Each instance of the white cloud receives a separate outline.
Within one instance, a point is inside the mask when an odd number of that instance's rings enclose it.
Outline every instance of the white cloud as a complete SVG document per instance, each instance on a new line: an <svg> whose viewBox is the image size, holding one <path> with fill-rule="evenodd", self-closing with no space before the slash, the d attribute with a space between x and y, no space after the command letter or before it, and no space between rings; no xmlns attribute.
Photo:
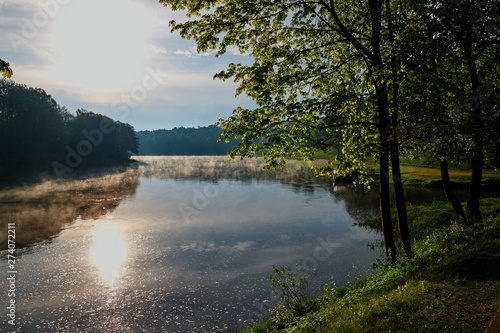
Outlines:
<svg viewBox="0 0 500 333"><path fill-rule="evenodd" d="M198 57L206 57L213 56L215 53L216 52L212 50L208 52L198 52L195 46L193 46L188 49L179 49L173 52L176 55L183 55L189 57L187 58Z"/></svg>
<svg viewBox="0 0 500 333"><path fill-rule="evenodd" d="M227 53L228 52L231 53L231 54L236 56L243 55L248 55L245 53L241 53L238 47L233 45L231 45L226 48Z"/></svg>
<svg viewBox="0 0 500 333"><path fill-rule="evenodd" d="M243 251L246 250L255 245L255 242L253 241L247 241L243 242L239 242L234 246L232 248L239 251Z"/></svg>
<svg viewBox="0 0 500 333"><path fill-rule="evenodd" d="M154 45L150 45L151 48L154 53L163 54L168 54L172 52L166 48Z"/></svg>
<svg viewBox="0 0 500 333"><path fill-rule="evenodd" d="M183 55L188 57L192 57L193 55L193 53L191 51L187 50L177 50L173 52L175 53L173 54L179 55Z"/></svg>

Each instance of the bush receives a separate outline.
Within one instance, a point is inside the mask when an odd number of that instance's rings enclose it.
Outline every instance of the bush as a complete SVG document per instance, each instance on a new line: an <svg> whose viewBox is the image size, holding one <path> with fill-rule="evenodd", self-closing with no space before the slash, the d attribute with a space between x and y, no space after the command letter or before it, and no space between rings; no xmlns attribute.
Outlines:
<svg viewBox="0 0 500 333"><path fill-rule="evenodd" d="M272 267L275 275L271 274L269 275L270 285L273 289L273 293L277 295L282 301L273 311L277 317L288 322L288 319L296 317L301 317L306 314L311 305L309 293L309 287L315 275L308 277L307 271L303 268L299 268L297 272L293 272L290 266L284 266L278 267L273 265Z"/></svg>

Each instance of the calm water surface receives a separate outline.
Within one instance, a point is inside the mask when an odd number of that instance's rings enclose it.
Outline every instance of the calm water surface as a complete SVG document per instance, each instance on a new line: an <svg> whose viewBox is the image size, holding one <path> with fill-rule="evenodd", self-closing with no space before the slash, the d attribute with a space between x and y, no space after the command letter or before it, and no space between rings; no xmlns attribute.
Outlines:
<svg viewBox="0 0 500 333"><path fill-rule="evenodd" d="M261 160L228 163L226 157L138 157L139 165L128 170L80 181L48 182L39 185L2 191L0 195L1 248L6 249L5 223L15 221L18 250L16 254L16 327L7 323L5 304L11 299L7 297L7 251L2 250L2 274L0 300L3 309L0 330L18 332L229 332L264 319L276 300L267 284L272 265L303 265L318 272L314 285L330 282L332 274L337 285L343 285L356 270L363 275L382 253L366 245L382 239L378 233L353 226L355 222L376 213L378 205L377 192L349 186L333 186L329 180L312 177L309 164L293 161L281 172L263 172Z"/></svg>

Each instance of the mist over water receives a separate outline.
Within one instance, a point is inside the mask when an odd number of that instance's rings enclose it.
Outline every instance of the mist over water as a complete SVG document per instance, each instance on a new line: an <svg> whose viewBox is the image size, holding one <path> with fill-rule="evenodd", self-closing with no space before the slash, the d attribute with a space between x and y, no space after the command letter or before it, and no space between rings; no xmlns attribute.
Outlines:
<svg viewBox="0 0 500 333"><path fill-rule="evenodd" d="M108 174L83 180L69 181L46 181L37 185L13 188L0 192L0 221L4 224L11 222L16 222L16 242L18 248L50 240L66 227L79 219L85 220L90 219L96 219L114 210L124 198L132 196L137 188L139 180L139 170L130 168L126 171ZM6 227L0 230L0 250L7 249Z"/></svg>
<svg viewBox="0 0 500 333"><path fill-rule="evenodd" d="M139 162L128 170L77 181L54 182L3 191L0 195L2 232L6 230L2 224L16 222L18 289L16 296L18 319L17 332L232 332L237 328L262 320L270 314L266 310L277 302L266 282L272 265L304 265L318 273L314 285L330 282L332 275L338 285L344 284L355 271L363 274L382 253L366 245L382 239L378 233L353 226L357 222L376 213L378 208L377 192L347 185L334 187L329 179L314 177L310 164L292 160L283 171L262 171L263 161L258 159L228 162L228 157L145 157L134 158ZM2 321L0 329L13 329ZM6 277L2 276L1 289L5 289ZM0 302L4 303L7 296L0 292ZM0 263L5 265L5 254Z"/></svg>

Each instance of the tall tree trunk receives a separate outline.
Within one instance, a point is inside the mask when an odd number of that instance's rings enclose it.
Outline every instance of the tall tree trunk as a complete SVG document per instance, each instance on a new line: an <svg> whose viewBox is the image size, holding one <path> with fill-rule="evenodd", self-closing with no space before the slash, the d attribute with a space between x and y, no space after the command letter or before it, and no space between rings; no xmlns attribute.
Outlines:
<svg viewBox="0 0 500 333"><path fill-rule="evenodd" d="M447 160L443 158L440 162L440 166L442 182L443 187L446 197L448 201L452 206L456 214L457 219L462 219L463 221L467 221L467 218L464 212L461 202L455 194L451 187L451 184L449 178L448 169L448 165Z"/></svg>
<svg viewBox="0 0 500 333"><path fill-rule="evenodd" d="M390 119L388 104L388 99L385 82L378 87L378 104L379 120L380 142L380 184L379 186L380 206L382 221L382 227L384 238L387 260L393 264L396 260L396 247L394 237L390 207L390 196L389 167L391 150L389 129Z"/></svg>
<svg viewBox="0 0 500 333"><path fill-rule="evenodd" d="M387 86L384 73L385 68L382 59L380 45L382 8L383 0L369 0L369 5L371 13L371 20L372 34L371 41L373 49L373 55L372 59L373 67L376 73L373 78L377 97L377 102L379 121L380 145L380 183L379 187L380 207L383 233L387 259L391 263L396 262L396 248L394 238L390 208L390 194L389 173L390 151L390 143L389 134L390 118L388 101Z"/></svg>
<svg viewBox="0 0 500 333"><path fill-rule="evenodd" d="M389 166L391 150L389 136L389 122L390 120L388 108L388 101L387 94L381 94L384 90L382 84L382 88L378 95L379 121L380 140L380 184L379 186L380 206L382 221L382 227L384 238L387 260L392 263L396 261L396 247L394 237L390 207L390 197Z"/></svg>
<svg viewBox="0 0 500 333"><path fill-rule="evenodd" d="M400 163L399 156L398 147L394 145L394 141L398 140L392 140L391 155L392 174L393 178L393 184L395 192L395 198L397 210L398 218L399 233L403 251L405 253L410 257L412 257L411 240L408 225L407 213L405 197L401 178Z"/></svg>
<svg viewBox="0 0 500 333"><path fill-rule="evenodd" d="M472 172L469 191L469 196L467 204L467 214L468 222L481 219L481 216L479 208L479 200L481 187L483 163L484 163L483 148L483 138L481 132L483 128L482 111L479 96L479 81L475 59L471 56L469 56L469 73L471 81L472 91L475 103L471 113L473 146L472 157Z"/></svg>
<svg viewBox="0 0 500 333"><path fill-rule="evenodd" d="M482 217L479 208L479 202L481 186L482 177L483 159L483 154L482 149L476 148L473 150L472 163L472 172L469 191L469 196L467 204L467 217L469 222L476 220L481 220Z"/></svg>
<svg viewBox="0 0 500 333"><path fill-rule="evenodd" d="M393 230L391 213L390 210L390 195L389 172L389 159L387 151L385 154L381 154L380 161L380 183L379 187L380 207L382 222L382 228L384 239L387 260L393 264L396 260L396 248ZM385 149L389 150L388 144L381 143L381 150Z"/></svg>
<svg viewBox="0 0 500 333"><path fill-rule="evenodd" d="M403 252L411 257L412 255L410 234L409 233L407 213L406 204L402 181L400 168L399 149L399 91L398 70L397 57L391 52L391 58L390 62L392 85L393 90L392 99L392 111L391 115L392 129L390 145L391 155L391 164L392 168L393 184L395 192L395 198L398 217L399 234ZM394 45L395 40L390 3L390 1L386 0L386 9L388 24L389 42Z"/></svg>

